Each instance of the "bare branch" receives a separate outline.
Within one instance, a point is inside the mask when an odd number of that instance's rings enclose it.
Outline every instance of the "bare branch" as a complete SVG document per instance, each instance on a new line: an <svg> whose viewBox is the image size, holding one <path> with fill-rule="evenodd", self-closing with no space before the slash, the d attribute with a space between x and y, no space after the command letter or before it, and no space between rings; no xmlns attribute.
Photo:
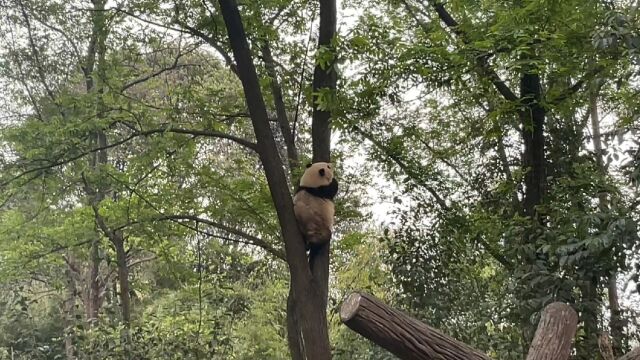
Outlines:
<svg viewBox="0 0 640 360"><path fill-rule="evenodd" d="M516 102L520 99L505 83L491 66L488 60L489 56L486 54L479 54L475 59L477 73L491 82L499 93L508 101ZM464 44L469 45L470 41L468 35L460 28L458 23L445 8L443 3L438 0L429 0L429 4L433 7L441 21L450 29L452 33L456 35ZM407 5L404 6L410 11L412 7Z"/></svg>
<svg viewBox="0 0 640 360"><path fill-rule="evenodd" d="M225 139L233 141L250 149L256 152L256 144L245 139L221 132L204 130L174 128L166 127L136 132L125 138L101 147L96 147L66 159L56 161L48 164L24 171L4 182L0 183L0 186L5 186L14 181L26 175L61 166L82 158L88 155L104 150L119 146L137 137L153 135L154 134L169 132L194 135L199 136L219 138Z"/></svg>
<svg viewBox="0 0 640 360"><path fill-rule="evenodd" d="M193 64L179 64L179 60L184 56L196 50L200 46L197 43L193 48L183 52L178 47L178 52L173 62L170 66L162 68L156 71L145 76L141 77L126 84L121 88L121 92L125 91L131 87L161 75L166 72L189 66L198 66Z"/></svg>
<svg viewBox="0 0 640 360"><path fill-rule="evenodd" d="M405 162L401 157L391 152L381 141L377 139L371 134L356 126L354 128L355 132L359 134L372 143L377 148L385 154L408 176L420 186L430 193L442 210L450 211L450 208L445 201L432 186L421 180L409 166Z"/></svg>
<svg viewBox="0 0 640 360"><path fill-rule="evenodd" d="M142 263L154 260L158 257L155 255L154 255L147 257L138 259L131 262L126 266L129 268L131 268Z"/></svg>
<svg viewBox="0 0 640 360"><path fill-rule="evenodd" d="M590 70L585 73L576 83L564 90L560 95L553 99L550 99L547 103L550 105L557 105L574 95L587 83L592 80L595 76L604 70L604 66L595 66Z"/></svg>
<svg viewBox="0 0 640 360"><path fill-rule="evenodd" d="M67 249L84 245L89 243L93 240L86 240L80 242L68 245L61 245L57 246L50 250L46 252L32 256L29 259L28 263L42 258L47 256Z"/></svg>
<svg viewBox="0 0 640 360"><path fill-rule="evenodd" d="M129 221L125 224L115 228L114 231L120 231L125 228L132 225L141 223L145 221L162 221L166 220L175 222L192 230L212 237L223 238L223 237L199 230L198 228L189 226L180 222L180 220L187 220L202 223L224 231L230 234L246 239L248 241L243 241L236 239L225 237L224 239L229 241L257 246L263 249L276 257L286 261L286 255L280 250L275 248L265 241L257 237L235 228L210 220L191 215L169 215L165 214L143 195L135 189L118 179L113 179L119 182L132 193L139 197L145 203L160 215L144 220Z"/></svg>
<svg viewBox="0 0 640 360"><path fill-rule="evenodd" d="M174 63L167 67L158 70L145 76L141 77L130 82L124 85L121 89L121 91L125 91L130 88L134 86L147 81L151 79L161 75L166 72L174 70L181 68L192 66L198 66L193 64L177 64L179 57L177 57Z"/></svg>
<svg viewBox="0 0 640 360"><path fill-rule="evenodd" d="M224 59L227 65L235 74L239 74L238 73L237 65L232 61L231 57L219 43L215 38L206 34L200 30L186 24L177 22L177 24L184 28L183 32L185 32L198 37L205 41L209 45L215 49Z"/></svg>
<svg viewBox="0 0 640 360"><path fill-rule="evenodd" d="M30 20L22 1L19 1L21 13L25 22L27 29L28 40L34 60L35 60L36 70L40 78L42 84L53 103L57 105L55 96L53 93L46 80L44 71L42 67L42 63L40 57L35 41Z"/></svg>
<svg viewBox="0 0 640 360"><path fill-rule="evenodd" d="M264 240L240 230L218 222L192 215L163 215L150 219L155 221L172 220L178 221L181 220L187 220L205 224L228 233L248 240L250 244L257 246L267 251L277 257L283 260L286 260L285 254L280 250L276 249Z"/></svg>

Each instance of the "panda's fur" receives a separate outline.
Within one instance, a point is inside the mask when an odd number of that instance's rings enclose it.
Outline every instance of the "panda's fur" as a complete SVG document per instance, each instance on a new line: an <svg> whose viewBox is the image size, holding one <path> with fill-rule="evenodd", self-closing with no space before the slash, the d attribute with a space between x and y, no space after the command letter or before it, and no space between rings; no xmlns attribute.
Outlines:
<svg viewBox="0 0 640 360"><path fill-rule="evenodd" d="M330 242L335 210L333 200L338 190L338 183L334 176L333 170L330 163L322 162L318 162L308 165L301 179L293 199L295 216L302 232L304 236L307 247L317 246Z"/></svg>

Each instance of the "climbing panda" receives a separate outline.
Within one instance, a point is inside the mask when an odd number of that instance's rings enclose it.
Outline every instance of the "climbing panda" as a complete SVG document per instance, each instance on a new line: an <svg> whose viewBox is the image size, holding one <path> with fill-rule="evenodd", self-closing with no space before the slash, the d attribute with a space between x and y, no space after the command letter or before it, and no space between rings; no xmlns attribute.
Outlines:
<svg viewBox="0 0 640 360"><path fill-rule="evenodd" d="M312 164L308 164L306 169L300 180L300 182L293 199L295 215L301 231L304 236L307 248L325 244L330 242L334 216L334 204L333 200L338 190L338 183L334 176L332 164L324 162L317 162Z"/></svg>

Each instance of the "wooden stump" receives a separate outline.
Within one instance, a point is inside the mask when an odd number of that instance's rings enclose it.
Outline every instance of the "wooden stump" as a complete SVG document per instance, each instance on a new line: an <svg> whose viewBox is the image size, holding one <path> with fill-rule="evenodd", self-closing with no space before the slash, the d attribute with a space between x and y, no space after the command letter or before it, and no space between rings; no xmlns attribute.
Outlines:
<svg viewBox="0 0 640 360"><path fill-rule="evenodd" d="M488 356L399 311L389 307L374 297L364 293L352 293L341 306L340 315L342 322L353 330L399 357L400 359L413 360L490 360Z"/></svg>
<svg viewBox="0 0 640 360"><path fill-rule="evenodd" d="M527 356L526 360L564 360L569 357L578 322L578 315L569 305L557 302L547 305L544 309L535 335Z"/></svg>

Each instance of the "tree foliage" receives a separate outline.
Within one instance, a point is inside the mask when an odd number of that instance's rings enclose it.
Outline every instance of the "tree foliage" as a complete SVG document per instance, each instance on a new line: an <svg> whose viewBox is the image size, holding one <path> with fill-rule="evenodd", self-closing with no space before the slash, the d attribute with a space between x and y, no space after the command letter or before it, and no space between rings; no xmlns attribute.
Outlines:
<svg viewBox="0 0 640 360"><path fill-rule="evenodd" d="M354 289L366 290L499 359L522 358L544 305L553 301L569 302L581 316L575 358L593 360L601 332L610 331L617 356L637 342L638 222L640 163L638 131L638 48L640 44L638 4L634 1L534 0L504 1L361 0L339 4L337 34L330 13L335 1L116 1L7 0L0 3L0 187L0 358L278 359L303 356L291 351L315 330L330 340L332 356L338 359L389 359L390 355L342 327L336 313L342 298ZM331 158L337 164L340 187L333 244L308 261L286 208L302 164ZM309 326L309 300L317 304L328 325ZM371 211L388 195L382 226L372 220ZM242 24L229 22L237 8Z"/></svg>

